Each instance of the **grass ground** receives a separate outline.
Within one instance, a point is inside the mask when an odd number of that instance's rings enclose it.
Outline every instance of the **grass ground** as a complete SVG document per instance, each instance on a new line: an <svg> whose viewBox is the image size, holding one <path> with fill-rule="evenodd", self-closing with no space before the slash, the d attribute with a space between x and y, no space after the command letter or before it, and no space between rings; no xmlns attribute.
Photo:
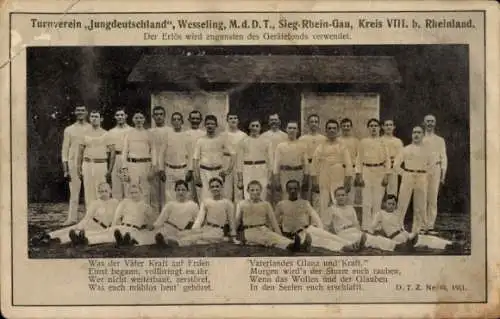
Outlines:
<svg viewBox="0 0 500 319"><path fill-rule="evenodd" d="M143 258L156 257L237 257L291 256L289 252L278 249L259 246L242 246L224 242L219 244L190 246L191 247L160 248L153 246L145 246L121 248L117 248L112 244L106 244L77 248L66 245L53 245L45 247L28 246L28 254L30 258L110 258L139 257ZM310 252L303 252L297 253L293 256L314 256L361 255L365 256L376 255L442 255L446 254L461 255L470 255L470 231L468 215L463 215L440 213L436 222L436 228L440 230L439 236L447 239L458 240L464 240L466 244L462 252L448 252L426 249L419 249L411 253L389 252L366 248L356 253L337 253L317 248L313 248ZM66 217L67 203L59 203L55 204L28 204L28 238L40 231L50 231L60 228ZM79 208L80 219L83 217L83 207Z"/></svg>

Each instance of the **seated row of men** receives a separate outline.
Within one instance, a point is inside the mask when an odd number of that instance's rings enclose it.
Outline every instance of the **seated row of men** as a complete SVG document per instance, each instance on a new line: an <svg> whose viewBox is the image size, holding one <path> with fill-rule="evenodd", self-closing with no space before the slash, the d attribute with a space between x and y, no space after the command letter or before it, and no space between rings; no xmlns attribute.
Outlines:
<svg viewBox="0 0 500 319"><path fill-rule="evenodd" d="M34 244L67 243L71 242L74 246L114 243L119 246L141 245L182 246L208 244L230 241L236 244L252 244L278 248L290 251L309 251L311 246L337 252L344 251L356 251L366 247L389 251L401 251L410 250L416 247L426 247L434 249L448 249L459 248L458 244L438 237L413 233L409 233L400 227L399 217L395 215L396 201L393 196L388 196L385 202L385 210L380 211L374 219L369 231L362 231L353 207L346 204L347 195L344 188L340 187L335 190L336 203L329 208L330 220L325 225L309 202L300 198L299 182L291 179L286 186L288 198L279 202L274 210L269 202L262 199L262 184L256 180L251 181L247 187L250 198L239 203L235 210L232 202L223 196L221 179L216 177L209 181L211 197L203 201L200 207L193 201L189 199L187 183L182 179L175 182L176 199L168 203L157 218L150 206L142 200L140 186L130 185L130 197L119 202L111 197L110 185L102 182L99 186L99 199L92 202L83 220L76 225L36 236L32 240Z"/></svg>

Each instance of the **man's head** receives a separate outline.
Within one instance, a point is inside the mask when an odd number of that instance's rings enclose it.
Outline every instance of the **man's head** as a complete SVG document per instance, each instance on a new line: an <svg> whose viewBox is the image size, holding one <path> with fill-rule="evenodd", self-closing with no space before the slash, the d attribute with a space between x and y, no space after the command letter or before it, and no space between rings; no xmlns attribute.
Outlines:
<svg viewBox="0 0 500 319"><path fill-rule="evenodd" d="M337 187L339 188L335 189L334 196L335 196L335 200L338 206L345 206L347 201L347 196L346 191L344 187Z"/></svg>
<svg viewBox="0 0 500 319"><path fill-rule="evenodd" d="M87 110L86 106L82 105L79 105L75 107L74 112L75 116L78 121L83 121L86 119L87 115Z"/></svg>
<svg viewBox="0 0 500 319"><path fill-rule="evenodd" d="M423 138L424 132L423 128L420 126L415 126L412 130L412 142L417 144L421 143Z"/></svg>
<svg viewBox="0 0 500 319"><path fill-rule="evenodd" d="M172 127L176 130L180 130L181 129L183 124L184 124L183 116L182 114L178 112L174 112L171 116L171 123Z"/></svg>
<svg viewBox="0 0 500 319"><path fill-rule="evenodd" d="M136 112L135 112L132 118L132 121L134 125L134 127L139 128L143 128L144 126L145 120L145 116L143 112L142 111L138 111Z"/></svg>
<svg viewBox="0 0 500 319"><path fill-rule="evenodd" d="M165 109L161 106L155 106L152 111L153 115L153 119L157 127L160 127L165 125Z"/></svg>
<svg viewBox="0 0 500 319"><path fill-rule="evenodd" d="M367 121L367 127L369 130L371 136L374 137L378 137L380 134L380 123L377 119L373 118L372 118Z"/></svg>
<svg viewBox="0 0 500 319"><path fill-rule="evenodd" d="M383 128L384 134L388 136L392 136L395 128L395 125L393 120L388 119L383 122Z"/></svg>
<svg viewBox="0 0 500 319"><path fill-rule="evenodd" d="M395 210L397 206L397 199L395 195L387 195L387 196L384 202L384 206L386 211L390 213L394 211L396 211Z"/></svg>
<svg viewBox="0 0 500 319"><path fill-rule="evenodd" d="M192 128L194 129L198 128L201 123L203 119L203 117L200 111L196 110L194 110L190 112L188 116L188 120L190 123Z"/></svg>
<svg viewBox="0 0 500 319"><path fill-rule="evenodd" d="M237 129L238 129L239 119L237 114L233 113L228 113L226 117L226 118L228 125L229 128L234 130Z"/></svg>
<svg viewBox="0 0 500 319"><path fill-rule="evenodd" d="M433 132L435 128L436 124L436 119L434 115L430 114L429 114L424 117L424 124L426 131L431 132Z"/></svg>
<svg viewBox="0 0 500 319"><path fill-rule="evenodd" d="M341 121L340 125L341 125L342 134L347 136L351 133L353 125L352 120L349 118L343 118Z"/></svg>
<svg viewBox="0 0 500 319"><path fill-rule="evenodd" d="M109 184L105 182L102 182L98 184L97 190L99 199L104 200L106 200L110 198L111 192L111 188Z"/></svg>
<svg viewBox="0 0 500 319"><path fill-rule="evenodd" d="M320 119L318 115L316 114L312 114L308 116L307 121L308 127L310 132L317 132L319 129Z"/></svg>
<svg viewBox="0 0 500 319"><path fill-rule="evenodd" d="M94 128L100 127L101 123L102 120L101 115L99 110L92 110L89 115L90 123Z"/></svg>
<svg viewBox="0 0 500 319"><path fill-rule="evenodd" d="M250 199L255 201L260 199L261 197L262 189L262 185L259 181L255 180L251 180L253 181L250 181L247 187L247 192L249 193L250 197Z"/></svg>
<svg viewBox="0 0 500 319"><path fill-rule="evenodd" d="M268 120L269 127L272 129L279 129L281 123L279 115L276 113L274 113L269 115Z"/></svg>
<svg viewBox="0 0 500 319"><path fill-rule="evenodd" d="M211 134L215 133L216 130L218 126L218 121L216 116L210 114L205 117L204 123L207 133Z"/></svg>
<svg viewBox="0 0 500 319"><path fill-rule="evenodd" d="M338 135L339 125L337 121L333 119L330 119L326 122L325 127L325 133L327 137L327 138L331 140L336 138Z"/></svg>
<svg viewBox="0 0 500 319"><path fill-rule="evenodd" d="M188 192L188 185L186 181L184 180L177 180L174 185L175 185L174 188L176 195L177 200L180 200L185 199Z"/></svg>
<svg viewBox="0 0 500 319"><path fill-rule="evenodd" d="M138 201L142 199L142 191L141 187L137 184L130 184L129 187L129 195L132 200Z"/></svg>
<svg viewBox="0 0 500 319"><path fill-rule="evenodd" d="M117 124L119 125L123 125L126 124L127 115L124 109L117 109L115 112L115 117L114 115Z"/></svg>
<svg viewBox="0 0 500 319"><path fill-rule="evenodd" d="M221 195L221 191L223 186L223 180L218 177L214 177L209 180L209 187L213 197L217 197Z"/></svg>
<svg viewBox="0 0 500 319"><path fill-rule="evenodd" d="M261 124L260 120L256 119L255 120L251 120L249 124L249 131L250 135L256 136L260 134L261 130Z"/></svg>
<svg viewBox="0 0 500 319"><path fill-rule="evenodd" d="M289 200L296 200L298 197L300 189L300 185L299 181L295 180L289 180L286 184L286 190L288 194Z"/></svg>
<svg viewBox="0 0 500 319"><path fill-rule="evenodd" d="M287 124L286 128L286 132L290 140L294 140L297 138L298 132L298 123L295 121L289 121Z"/></svg>

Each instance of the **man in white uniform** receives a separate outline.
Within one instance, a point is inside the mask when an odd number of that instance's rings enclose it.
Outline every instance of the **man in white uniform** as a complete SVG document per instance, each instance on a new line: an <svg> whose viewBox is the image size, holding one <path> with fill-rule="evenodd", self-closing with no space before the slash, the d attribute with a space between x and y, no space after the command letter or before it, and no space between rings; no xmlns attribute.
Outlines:
<svg viewBox="0 0 500 319"><path fill-rule="evenodd" d="M202 187L201 196L202 201L210 197L209 181L213 178L217 177L222 179L231 174L234 166L236 156L234 151L229 144L225 135L216 133L218 124L216 116L212 115L207 115L205 118L206 135L198 139L193 153L195 180L197 184L201 183ZM224 169L224 153L230 153L230 162L226 169Z"/></svg>
<svg viewBox="0 0 500 319"><path fill-rule="evenodd" d="M286 185L290 180L297 180L299 183L302 190L303 190L308 188L309 178L308 165L306 150L303 143L297 141L298 123L294 121L290 121L287 125L287 130L288 140L279 144L276 148L274 160L273 177L275 185L279 185L278 189L282 190L282 198L287 198Z"/></svg>
<svg viewBox="0 0 500 319"><path fill-rule="evenodd" d="M354 137L352 132L353 124L351 118L345 118L340 121L341 131L341 136L339 137L339 141L345 144L349 152L349 154L353 164L353 170L358 153L359 142L358 138ZM358 203L357 201L355 204L355 199L361 197L362 190L360 188L355 182L352 188L347 191L348 201L349 204L354 205Z"/></svg>
<svg viewBox="0 0 500 319"><path fill-rule="evenodd" d="M391 162L391 170L393 167L394 161L396 156L400 153L403 148L403 142L398 138L394 136L395 125L393 120L388 119L383 122L383 134L381 138L387 149ZM398 191L398 175L391 172L388 177L388 182L386 190L387 195L397 195Z"/></svg>
<svg viewBox="0 0 500 319"><path fill-rule="evenodd" d="M206 134L204 130L199 127L203 119L201 112L194 110L189 113L188 120L190 124L191 128L185 131L189 141L188 148L189 155L188 162L188 171L186 177L186 181L190 184L190 188L192 193L192 199L199 203L200 201L199 195L201 192L201 185L196 185L193 176L193 158L194 148L198 139Z"/></svg>
<svg viewBox="0 0 500 319"><path fill-rule="evenodd" d="M423 139L423 143L432 157L431 162L431 166L428 171L427 198L427 210L425 218L423 222L423 229L430 234L437 234L434 230L435 221L437 216L438 210L437 204L440 185L444 184L447 170L448 161L446 151L446 144L443 138L435 134L436 118L430 114L424 117L425 135Z"/></svg>
<svg viewBox="0 0 500 319"><path fill-rule="evenodd" d="M122 158L123 144L125 136L131 128L126 122L127 115L124 109L117 109L115 113L116 126L107 132L109 144L114 146L116 156L111 178L112 180L112 197L118 200L122 199L126 196L125 191L125 184L123 178L124 174L122 168Z"/></svg>
<svg viewBox="0 0 500 319"><path fill-rule="evenodd" d="M224 133L226 137L227 141L235 152L237 159L240 152L241 142L247 135L247 134L238 129L239 119L237 114L228 113L226 117L228 126L227 129ZM242 189L237 187L237 179L233 171L230 175L226 176L224 194L226 198L234 202L238 202L243 198L242 193ZM230 162L231 154L225 152L224 156L225 158L225 162L224 166L228 167Z"/></svg>
<svg viewBox="0 0 500 319"><path fill-rule="evenodd" d="M160 149L167 139L172 130L172 128L165 125L165 109L161 106L155 106L152 111L153 113L153 119L155 123L155 127L150 128L150 131L153 138L154 147L157 151L156 155L152 159L152 173L154 174L151 180L151 206L154 212L159 214L165 203L165 183L161 178L159 173L160 159Z"/></svg>
<svg viewBox="0 0 500 319"><path fill-rule="evenodd" d="M402 228L404 220L411 197L413 192L413 218L412 233L417 233L423 229L425 221L427 197L427 186L428 172L431 165L431 156L428 152L422 141L423 137L423 129L419 126L415 126L412 132L412 144L405 147L396 158L394 164L394 171L402 176L401 186L399 192L398 214ZM404 168L400 167L404 164Z"/></svg>
<svg viewBox="0 0 500 319"><path fill-rule="evenodd" d="M152 160L156 155L156 151L154 148L154 139L151 133L144 128L145 117L142 111L136 111L132 119L134 126L126 135L124 141L124 145L122 157L122 165L128 172L127 180L129 184L136 184L142 189L142 198L145 203L149 205L150 201L150 182L152 178L152 170L151 166ZM128 189L126 191L128 195Z"/></svg>
<svg viewBox="0 0 500 319"><path fill-rule="evenodd" d="M386 148L379 135L380 129L380 125L378 119L371 119L367 122L367 126L370 132L370 137L362 139L359 144L358 155L356 162L356 185L364 186L362 194L363 202L362 225L362 230L368 230L372 223L373 215L380 210L385 188L388 181L388 174L390 171L390 159Z"/></svg>
<svg viewBox="0 0 500 319"><path fill-rule="evenodd" d="M271 160L272 156L271 142L260 134L261 130L261 124L259 120L252 120L249 124L249 129L250 135L244 138L241 144L240 154L237 158L237 164L238 186L244 190L244 195L245 199L249 200L248 185L252 180L256 180L260 183L262 192L263 192L262 197L265 198L268 185L272 177L272 171Z"/></svg>
<svg viewBox="0 0 500 319"><path fill-rule="evenodd" d="M111 180L111 174L115 160L115 155L114 146L110 145L106 135L107 131L101 128L101 116L100 111L95 110L90 113L90 119L91 129L87 131L81 144L80 149L78 169L79 175L83 177L85 200L86 207L89 207L92 202L98 198L98 185ZM109 169L107 155L109 150L110 158Z"/></svg>
<svg viewBox="0 0 500 319"><path fill-rule="evenodd" d="M78 209L81 186L82 182L79 175L77 167L78 165L79 147L82 142L86 131L90 130L91 126L86 120L87 116L87 110L85 106L76 106L74 112L76 119L75 123L65 128L61 154L63 167L64 177L68 181L70 193L68 216L63 226L71 225L78 221L78 216L77 209Z"/></svg>
<svg viewBox="0 0 500 319"><path fill-rule="evenodd" d="M182 131L182 126L184 122L182 114L178 112L174 112L171 116L171 124L173 129L167 136L167 138L161 146L160 152L159 164L160 178L165 181L165 204L171 201L175 200L175 183L179 180L185 180L188 167L189 153L188 148L189 146L188 135Z"/></svg>

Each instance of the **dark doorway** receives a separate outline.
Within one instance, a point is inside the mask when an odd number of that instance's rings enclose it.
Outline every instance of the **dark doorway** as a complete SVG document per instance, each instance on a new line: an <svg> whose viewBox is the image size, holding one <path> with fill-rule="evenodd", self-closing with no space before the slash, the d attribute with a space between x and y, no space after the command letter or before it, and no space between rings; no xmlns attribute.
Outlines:
<svg viewBox="0 0 500 319"><path fill-rule="evenodd" d="M253 84L242 90L231 93L229 99L229 105L231 112L235 112L241 120L240 127L246 133L250 119L260 119L263 124L263 130L267 130L267 119L269 114L276 113L280 115L283 130L288 120L296 120L300 121L300 100L301 88L299 85L281 84Z"/></svg>

